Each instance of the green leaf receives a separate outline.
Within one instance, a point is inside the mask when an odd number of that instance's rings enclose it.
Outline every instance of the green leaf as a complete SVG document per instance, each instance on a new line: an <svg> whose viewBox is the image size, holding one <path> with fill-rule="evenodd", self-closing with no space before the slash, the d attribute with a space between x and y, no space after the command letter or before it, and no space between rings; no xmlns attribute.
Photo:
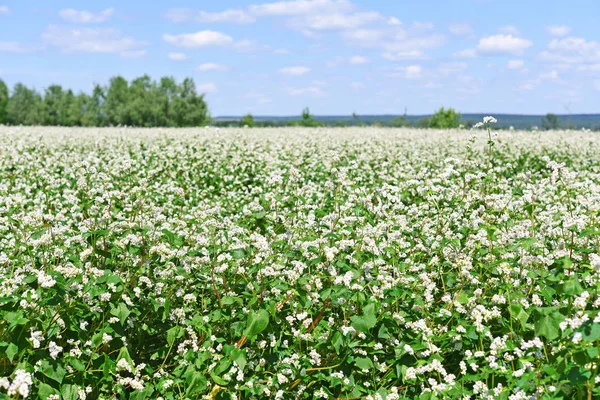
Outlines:
<svg viewBox="0 0 600 400"><path fill-rule="evenodd" d="M366 333L367 332L376 325L375 303L370 303L363 308L363 316L352 316L351 318L354 329L360 332Z"/></svg>
<svg viewBox="0 0 600 400"><path fill-rule="evenodd" d="M228 382L218 376L213 372L211 370L210 375L211 377L216 384L222 386L226 386Z"/></svg>
<svg viewBox="0 0 600 400"><path fill-rule="evenodd" d="M373 368L373 363L371 359L369 358L363 357L359 357L354 359L354 362L357 367L361 369L368 369L366 370Z"/></svg>
<svg viewBox="0 0 600 400"><path fill-rule="evenodd" d="M526 323L529 317L528 313L524 311L523 306L519 304L511 304L509 307L509 311L512 317L520 322L521 326L525 326Z"/></svg>
<svg viewBox="0 0 600 400"><path fill-rule="evenodd" d="M245 336L252 337L257 335L266 329L269 323L269 313L265 310L260 310L257 312L250 312L247 322L247 326L245 332Z"/></svg>
<svg viewBox="0 0 600 400"><path fill-rule="evenodd" d="M578 279L571 279L567 281L565 281L562 285L562 292L567 295L573 296L574 295L579 295L583 293L583 289L581 285L580 284Z"/></svg>
<svg viewBox="0 0 600 400"><path fill-rule="evenodd" d="M584 339L591 342L596 340L600 338L600 324L598 323L594 323L590 324L585 324L583 328L582 335L583 333L583 339Z"/></svg>
<svg viewBox="0 0 600 400"><path fill-rule="evenodd" d="M18 346L13 343L10 343L5 351L5 353L10 362L12 363L15 355L18 353Z"/></svg>
<svg viewBox="0 0 600 400"><path fill-rule="evenodd" d="M231 305L237 302L238 303L241 305L242 303L242 299L238 297L228 296L224 296L221 300L221 304L224 305Z"/></svg>
<svg viewBox="0 0 600 400"><path fill-rule="evenodd" d="M55 394L59 394L59 391L55 389L49 385L45 383L41 383L38 387L38 395L40 399L46 399L51 395Z"/></svg>
<svg viewBox="0 0 600 400"><path fill-rule="evenodd" d="M53 380L59 383L62 383L63 379L66 374L66 370L59 363L54 366L47 360L42 360L40 366L40 370L44 375Z"/></svg>
<svg viewBox="0 0 600 400"><path fill-rule="evenodd" d="M236 348L232 350L232 361L233 361L238 365L239 369L243 371L246 365L247 365L246 356L246 351L242 349L238 349Z"/></svg>
<svg viewBox="0 0 600 400"><path fill-rule="evenodd" d="M112 308L111 310L111 314L119 318L122 325L127 319L127 318L130 314L131 313L125 304L121 302L116 308Z"/></svg>
<svg viewBox="0 0 600 400"><path fill-rule="evenodd" d="M187 388L185 394L190 397L198 398L201 396L192 396L198 394L206 389L207 381L205 375L199 372L195 371L188 376L187 375L186 384Z"/></svg>
<svg viewBox="0 0 600 400"><path fill-rule="evenodd" d="M230 251L230 254L233 259L236 260L242 259L246 257L246 252L244 249L240 248L241 249L234 249Z"/></svg>
<svg viewBox="0 0 600 400"><path fill-rule="evenodd" d="M62 400L77 400L79 399L78 392L78 387L75 385L67 384L61 386L60 391L61 396Z"/></svg>
<svg viewBox="0 0 600 400"><path fill-rule="evenodd" d="M535 323L535 334L538 336L543 336L550 340L554 340L560 336L560 323L565 320L565 317L557 311L553 311L549 313L543 314L539 317Z"/></svg>
<svg viewBox="0 0 600 400"><path fill-rule="evenodd" d="M184 329L178 326L175 326L167 331L167 342L169 346L173 346L174 341L178 338L182 337L184 333Z"/></svg>
<svg viewBox="0 0 600 400"><path fill-rule="evenodd" d="M335 349L337 354L340 354L340 349L343 344L343 337L341 332L337 331L333 336L331 342Z"/></svg>

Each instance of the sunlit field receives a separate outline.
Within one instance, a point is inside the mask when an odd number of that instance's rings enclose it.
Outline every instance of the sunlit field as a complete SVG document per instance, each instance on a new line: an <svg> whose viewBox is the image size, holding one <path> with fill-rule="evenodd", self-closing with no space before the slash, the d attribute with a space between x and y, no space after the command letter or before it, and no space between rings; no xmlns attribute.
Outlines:
<svg viewBox="0 0 600 400"><path fill-rule="evenodd" d="M599 353L600 343L600 136L593 133L560 131L541 132L487 131L485 127L473 131L370 128L174 129L0 127L0 372L0 398L83 399L461 399L600 399Z"/></svg>

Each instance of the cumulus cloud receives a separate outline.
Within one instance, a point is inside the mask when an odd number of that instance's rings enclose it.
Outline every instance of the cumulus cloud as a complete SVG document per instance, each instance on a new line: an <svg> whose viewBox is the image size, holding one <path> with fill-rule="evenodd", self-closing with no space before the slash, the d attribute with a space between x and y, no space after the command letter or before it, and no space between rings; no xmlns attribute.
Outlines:
<svg viewBox="0 0 600 400"><path fill-rule="evenodd" d="M219 12L209 12L201 11L197 12L187 9L171 9L166 12L165 17L172 22L179 23L190 21L195 21L201 23L229 23L246 24L255 22L257 20L246 11L238 9L230 9Z"/></svg>
<svg viewBox="0 0 600 400"><path fill-rule="evenodd" d="M411 80L421 79L422 75L422 67L419 65L409 65L411 66L399 67L394 69L395 72L388 74L389 77L394 78L401 78Z"/></svg>
<svg viewBox="0 0 600 400"><path fill-rule="evenodd" d="M369 62L369 59L365 57L361 56L354 56L349 58L349 63L352 64L356 65L365 64Z"/></svg>
<svg viewBox="0 0 600 400"><path fill-rule="evenodd" d="M312 15L319 13L335 13L351 11L353 8L349 1L345 0L295 0L293 1L282 1L257 5L250 5L249 10L252 15L261 16L287 16Z"/></svg>
<svg viewBox="0 0 600 400"><path fill-rule="evenodd" d="M112 15L113 15L115 10L113 8L109 8L104 10L97 13L90 12L90 11L70 9L64 9L59 12L59 16L64 20L71 23L82 24L92 24L103 23L109 20Z"/></svg>
<svg viewBox="0 0 600 400"><path fill-rule="evenodd" d="M513 54L518 55L523 54L525 50L531 46L532 42L529 40L514 36L511 34L500 34L481 38L477 47L477 50L482 53L493 54Z"/></svg>
<svg viewBox="0 0 600 400"><path fill-rule="evenodd" d="M453 35L460 36L464 36L469 34L473 31L472 27L468 24L464 23L457 23L453 24L450 24L448 28L449 32Z"/></svg>
<svg viewBox="0 0 600 400"><path fill-rule="evenodd" d="M414 60L424 59L427 58L424 53L420 50L408 50L410 51L390 52L386 52L382 54L382 57L387 60L393 61Z"/></svg>
<svg viewBox="0 0 600 400"><path fill-rule="evenodd" d="M194 33L173 35L167 34L163 34L163 40L177 47L188 48L199 48L209 46L221 46L230 45L234 40L229 36L219 32L209 30L205 30Z"/></svg>
<svg viewBox="0 0 600 400"><path fill-rule="evenodd" d="M339 13L333 14L320 14L310 15L291 23L291 25L298 25L305 29L320 30L336 30L355 29L365 25L383 20L384 18L379 12L361 12L360 13L350 14L343 14Z"/></svg>
<svg viewBox="0 0 600 400"><path fill-rule="evenodd" d="M19 43L17 42L11 41L9 42L0 42L0 52L17 53L24 53L28 51L28 49Z"/></svg>
<svg viewBox="0 0 600 400"><path fill-rule="evenodd" d="M550 35L558 37L562 37L567 35L570 33L571 29L570 27L562 25L554 25L546 27L546 30Z"/></svg>
<svg viewBox="0 0 600 400"><path fill-rule="evenodd" d="M188 59L188 57L186 54L182 53L169 53L168 56L168 58L174 61L184 61Z"/></svg>
<svg viewBox="0 0 600 400"><path fill-rule="evenodd" d="M0 5L0 16L7 15L11 14L11 12L7 5Z"/></svg>
<svg viewBox="0 0 600 400"><path fill-rule="evenodd" d="M558 39L554 39L548 44L547 48L539 55L542 60L569 64L584 63L593 63L600 62L600 43L593 41L587 41L586 39L573 37L567 37L569 38Z"/></svg>
<svg viewBox="0 0 600 400"><path fill-rule="evenodd" d="M510 69L522 69L524 66L524 61L520 60L509 60L507 64L507 67Z"/></svg>
<svg viewBox="0 0 600 400"><path fill-rule="evenodd" d="M46 43L56 47L65 53L112 53L119 54L123 56L140 56L143 51L142 47L146 45L146 42L138 41L130 37L123 36L118 29L106 28L99 29L89 28L69 28L60 26L50 25L42 35L42 40Z"/></svg>
<svg viewBox="0 0 600 400"><path fill-rule="evenodd" d="M292 76L301 76L306 74L310 72L310 68L303 66L293 66L291 67L287 67L279 69L279 73L283 75Z"/></svg>
<svg viewBox="0 0 600 400"><path fill-rule="evenodd" d="M197 71L201 72L212 71L227 71L228 67L227 66L215 63L203 63L197 67Z"/></svg>

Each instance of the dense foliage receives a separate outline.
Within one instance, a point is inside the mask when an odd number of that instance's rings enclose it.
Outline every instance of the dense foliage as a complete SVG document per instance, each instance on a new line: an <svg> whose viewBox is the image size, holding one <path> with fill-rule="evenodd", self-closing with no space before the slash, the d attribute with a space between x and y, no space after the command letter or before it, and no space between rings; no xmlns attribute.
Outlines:
<svg viewBox="0 0 600 400"><path fill-rule="evenodd" d="M544 133L506 132L496 139L487 131L428 131L380 129L183 130L89 129L0 127L0 388L0 397L55 399L276 399L420 399L448 398L523 399L600 398L598 351L600 344L600 138L581 133L549 132Z"/></svg>
<svg viewBox="0 0 600 400"><path fill-rule="evenodd" d="M211 121L203 94L198 94L194 81L188 77L178 84L172 77L164 77L159 81L153 81L149 76L145 75L128 83L122 76L113 77L107 87L96 85L91 95L84 93L74 94L72 90L65 90L59 85L52 85L45 89L43 95L19 83L15 85L10 96L4 82L0 80L0 124L23 125L76 126L115 126L119 125L149 127L185 127L202 126Z"/></svg>

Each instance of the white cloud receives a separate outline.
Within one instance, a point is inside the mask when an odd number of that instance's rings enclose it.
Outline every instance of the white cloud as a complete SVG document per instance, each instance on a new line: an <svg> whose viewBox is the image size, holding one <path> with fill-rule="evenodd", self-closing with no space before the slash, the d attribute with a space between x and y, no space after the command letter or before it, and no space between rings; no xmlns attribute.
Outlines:
<svg viewBox="0 0 600 400"><path fill-rule="evenodd" d="M475 58L478 56L477 51L476 49L466 49L453 53L453 57L455 58L459 58L466 59Z"/></svg>
<svg viewBox="0 0 600 400"><path fill-rule="evenodd" d="M64 20L71 23L84 24L90 24L103 23L109 20L112 15L113 15L115 10L113 8L109 8L102 11L95 13L89 11L81 10L81 11L73 9L64 9L59 12L59 16Z"/></svg>
<svg viewBox="0 0 600 400"><path fill-rule="evenodd" d="M279 73L283 75L292 76L301 76L306 74L310 72L310 68L303 66L294 66L292 67L287 67L279 69Z"/></svg>
<svg viewBox="0 0 600 400"><path fill-rule="evenodd" d="M188 59L188 57L186 54L182 53L169 53L168 56L168 58L174 61L184 61Z"/></svg>
<svg viewBox="0 0 600 400"><path fill-rule="evenodd" d="M198 84L197 87L198 92L206 94L212 93L216 93L217 92L217 88L215 84L211 82L206 83Z"/></svg>
<svg viewBox="0 0 600 400"><path fill-rule="evenodd" d="M241 52L249 52L269 50L271 49L271 47L266 45L262 45L257 42L253 40L242 40L235 43L234 43L233 47L237 50Z"/></svg>
<svg viewBox="0 0 600 400"><path fill-rule="evenodd" d="M317 96L324 96L325 92L319 87L313 86L309 87L303 88L293 88L288 91L288 94L292 96L296 96L309 94Z"/></svg>
<svg viewBox="0 0 600 400"><path fill-rule="evenodd" d="M365 64L369 62L369 59L365 57L361 56L354 56L349 58L349 63L355 65Z"/></svg>
<svg viewBox="0 0 600 400"><path fill-rule="evenodd" d="M15 42L0 42L0 52L19 53L24 53L28 51L29 50L20 44L21 43Z"/></svg>
<svg viewBox="0 0 600 400"><path fill-rule="evenodd" d="M202 11L199 13L196 19L198 22L205 23L228 22L236 23L241 24L246 24L255 22L255 18L250 15L242 10L229 9L222 12L210 13Z"/></svg>
<svg viewBox="0 0 600 400"><path fill-rule="evenodd" d="M205 30L194 33L174 35L166 34L163 35L163 39L167 42L177 47L190 48L199 48L209 46L224 46L232 43L233 39L229 36L219 32L209 30Z"/></svg>
<svg viewBox="0 0 600 400"><path fill-rule="evenodd" d="M507 64L507 67L510 69L522 69L524 66L524 62L521 60L509 60Z"/></svg>
<svg viewBox="0 0 600 400"><path fill-rule="evenodd" d="M387 21L388 24L390 25L397 26L402 24L400 20L398 18L394 17L389 17Z"/></svg>
<svg viewBox="0 0 600 400"><path fill-rule="evenodd" d="M0 16L10 15L11 13L10 9L5 5L0 5Z"/></svg>
<svg viewBox="0 0 600 400"><path fill-rule="evenodd" d="M269 97L260 92L250 92L241 98L248 99L250 99L259 104L267 104L272 103L272 99Z"/></svg>
<svg viewBox="0 0 600 400"><path fill-rule="evenodd" d="M541 53L540 56L542 60L569 64L582 63L595 63L600 61L600 43L593 41L587 41L583 38L569 37L562 39L553 39L549 44L546 50Z"/></svg>
<svg viewBox="0 0 600 400"><path fill-rule="evenodd" d="M227 71L228 67L224 65L222 65L215 63L203 63L197 67L197 71L201 72L212 71Z"/></svg>
<svg viewBox="0 0 600 400"><path fill-rule="evenodd" d="M430 31L434 29L435 27L433 23L429 22L414 22L412 25L412 29L416 31Z"/></svg>
<svg viewBox="0 0 600 400"><path fill-rule="evenodd" d="M560 77L557 71L555 70L551 70L551 71L539 74L538 78L540 81L543 80L553 80L555 81L560 79Z"/></svg>
<svg viewBox="0 0 600 400"><path fill-rule="evenodd" d="M515 55L523 54L524 51L532 45L532 41L517 37L510 34L499 34L497 35L480 38L477 50L482 53L497 54L517 54Z"/></svg>
<svg viewBox="0 0 600 400"><path fill-rule="evenodd" d="M259 16L288 16L311 15L318 13L335 13L351 11L353 7L348 0L296 0L292 1L282 1L257 5L250 5L249 10L252 15Z"/></svg>
<svg viewBox="0 0 600 400"><path fill-rule="evenodd" d="M419 65L412 65L404 67L399 67L395 68L395 72L388 74L389 77L396 78L400 78L407 79L411 80L420 79L422 75L422 67Z"/></svg>
<svg viewBox="0 0 600 400"><path fill-rule="evenodd" d="M188 21L194 21L202 23L229 23L246 24L255 22L257 20L246 11L238 9L230 9L219 12L209 12L201 11L197 12L187 9L171 9L166 12L165 17L175 23L180 23Z"/></svg>
<svg viewBox="0 0 600 400"><path fill-rule="evenodd" d="M333 14L320 14L310 15L296 21L291 25L298 25L305 29L307 28L315 30L336 30L355 29L371 23L383 20L384 18L379 12L362 12L361 13L349 14L343 14L339 13Z"/></svg>
<svg viewBox="0 0 600 400"><path fill-rule="evenodd" d="M506 25L508 26L503 26L498 29L498 32L502 34L509 35L519 36L521 34L520 33L519 29L514 26L510 25Z"/></svg>
<svg viewBox="0 0 600 400"><path fill-rule="evenodd" d="M280 48L281 49L277 49L273 50L273 54L280 55L289 55L290 53L290 51L289 50Z"/></svg>
<svg viewBox="0 0 600 400"><path fill-rule="evenodd" d="M546 31L552 36L561 37L565 36L570 33L571 29L570 27L562 25L554 25L546 27Z"/></svg>
<svg viewBox="0 0 600 400"><path fill-rule="evenodd" d="M473 31L472 27L468 24L464 23L456 23L455 24L451 24L448 28L450 33L457 36L464 36L469 34Z"/></svg>
<svg viewBox="0 0 600 400"><path fill-rule="evenodd" d="M358 30L347 31L342 33L342 37L349 42L353 43L367 47L376 47L373 45L381 44L380 42L384 36L385 32L380 30L374 29L356 29Z"/></svg>
<svg viewBox="0 0 600 400"><path fill-rule="evenodd" d="M141 51L140 47L145 46L145 42L138 41L130 37L122 36L121 32L117 29L107 28L98 29L90 28L75 28L75 29L52 25L50 25L42 35L43 41L58 48L65 53L113 53L128 57L135 53L138 57Z"/></svg>
<svg viewBox="0 0 600 400"><path fill-rule="evenodd" d="M426 57L423 52L424 51L418 50L408 50L410 51L391 52L387 52L382 54L382 58L392 61L414 60L425 59Z"/></svg>

